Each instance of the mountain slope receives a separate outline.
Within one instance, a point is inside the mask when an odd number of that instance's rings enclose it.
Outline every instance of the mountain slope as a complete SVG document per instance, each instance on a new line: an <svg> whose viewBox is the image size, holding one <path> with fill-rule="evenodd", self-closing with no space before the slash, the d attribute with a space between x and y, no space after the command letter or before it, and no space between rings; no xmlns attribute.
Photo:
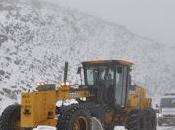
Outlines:
<svg viewBox="0 0 175 130"><path fill-rule="evenodd" d="M44 80L49 82L58 83L62 78L64 61L69 61L70 65L69 78L73 83L79 80L76 74L77 67L82 60L107 59L127 59L132 61L136 64L133 69L133 82L147 87L150 95L155 96L157 94L161 94L167 90L171 89L175 82L173 78L175 71L173 73L175 60L170 58L174 54L175 46L169 46L144 38L132 33L124 27L119 25L103 21L103 20L72 10L36 0L0 0L0 77L0 94L1 106L6 100L13 101L18 101L21 90L26 90L32 88L36 81L40 80Z"/></svg>

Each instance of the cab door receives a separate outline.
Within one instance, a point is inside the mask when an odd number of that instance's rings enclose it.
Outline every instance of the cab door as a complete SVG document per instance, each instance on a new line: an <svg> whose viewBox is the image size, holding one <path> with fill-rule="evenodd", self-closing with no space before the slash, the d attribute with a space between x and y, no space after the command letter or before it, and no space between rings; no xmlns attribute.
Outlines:
<svg viewBox="0 0 175 130"><path fill-rule="evenodd" d="M121 65L117 65L116 67L115 82L115 106L119 106L124 107L126 104L128 92L128 73L129 71L128 66Z"/></svg>

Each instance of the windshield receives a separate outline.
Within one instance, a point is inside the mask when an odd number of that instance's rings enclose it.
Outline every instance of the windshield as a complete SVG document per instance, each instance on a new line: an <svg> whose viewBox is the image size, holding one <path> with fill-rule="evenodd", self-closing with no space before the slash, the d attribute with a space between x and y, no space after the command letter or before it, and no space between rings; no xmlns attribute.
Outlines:
<svg viewBox="0 0 175 130"><path fill-rule="evenodd" d="M175 98L162 98L161 101L161 105L160 103L161 107L175 107Z"/></svg>
<svg viewBox="0 0 175 130"><path fill-rule="evenodd" d="M96 66L91 66L87 67L87 73L86 71L87 75L87 84L90 85L96 85L101 82L104 81L110 81L113 85L114 73L114 72L112 68L108 66L100 65Z"/></svg>

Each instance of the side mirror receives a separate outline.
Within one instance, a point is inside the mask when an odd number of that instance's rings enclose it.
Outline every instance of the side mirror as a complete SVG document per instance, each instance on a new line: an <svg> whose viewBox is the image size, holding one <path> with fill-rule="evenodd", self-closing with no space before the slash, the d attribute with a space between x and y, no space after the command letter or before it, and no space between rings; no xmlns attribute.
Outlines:
<svg viewBox="0 0 175 130"><path fill-rule="evenodd" d="M78 67L77 74L81 74L81 71L82 67Z"/></svg>
<svg viewBox="0 0 175 130"><path fill-rule="evenodd" d="M157 112L155 113L160 113L160 107L157 103L156 106L154 107L156 107L155 111Z"/></svg>
<svg viewBox="0 0 175 130"><path fill-rule="evenodd" d="M159 106L160 105L156 104L156 108L159 108Z"/></svg>

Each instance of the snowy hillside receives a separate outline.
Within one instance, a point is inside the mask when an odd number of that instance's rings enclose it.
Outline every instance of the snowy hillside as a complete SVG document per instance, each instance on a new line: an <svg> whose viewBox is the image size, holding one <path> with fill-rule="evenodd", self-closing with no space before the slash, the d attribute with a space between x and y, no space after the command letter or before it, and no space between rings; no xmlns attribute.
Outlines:
<svg viewBox="0 0 175 130"><path fill-rule="evenodd" d="M133 69L133 78L134 82L147 87L150 95L155 96L161 94L166 90L170 91L175 83L174 79L175 75L174 69L175 59L172 57L175 50L175 46L169 46L144 38L132 33L124 27L119 25L103 21L103 20L72 10L47 3L41 2L38 0L0 0L0 100L1 105L10 101L14 102L17 100L21 90L25 90L30 88L39 80L43 80L54 83L58 83L62 78L64 61L69 61L70 65L69 78L72 82L77 82L78 79L75 75L77 68L81 60L104 59L126 59L132 61L136 64Z"/></svg>

